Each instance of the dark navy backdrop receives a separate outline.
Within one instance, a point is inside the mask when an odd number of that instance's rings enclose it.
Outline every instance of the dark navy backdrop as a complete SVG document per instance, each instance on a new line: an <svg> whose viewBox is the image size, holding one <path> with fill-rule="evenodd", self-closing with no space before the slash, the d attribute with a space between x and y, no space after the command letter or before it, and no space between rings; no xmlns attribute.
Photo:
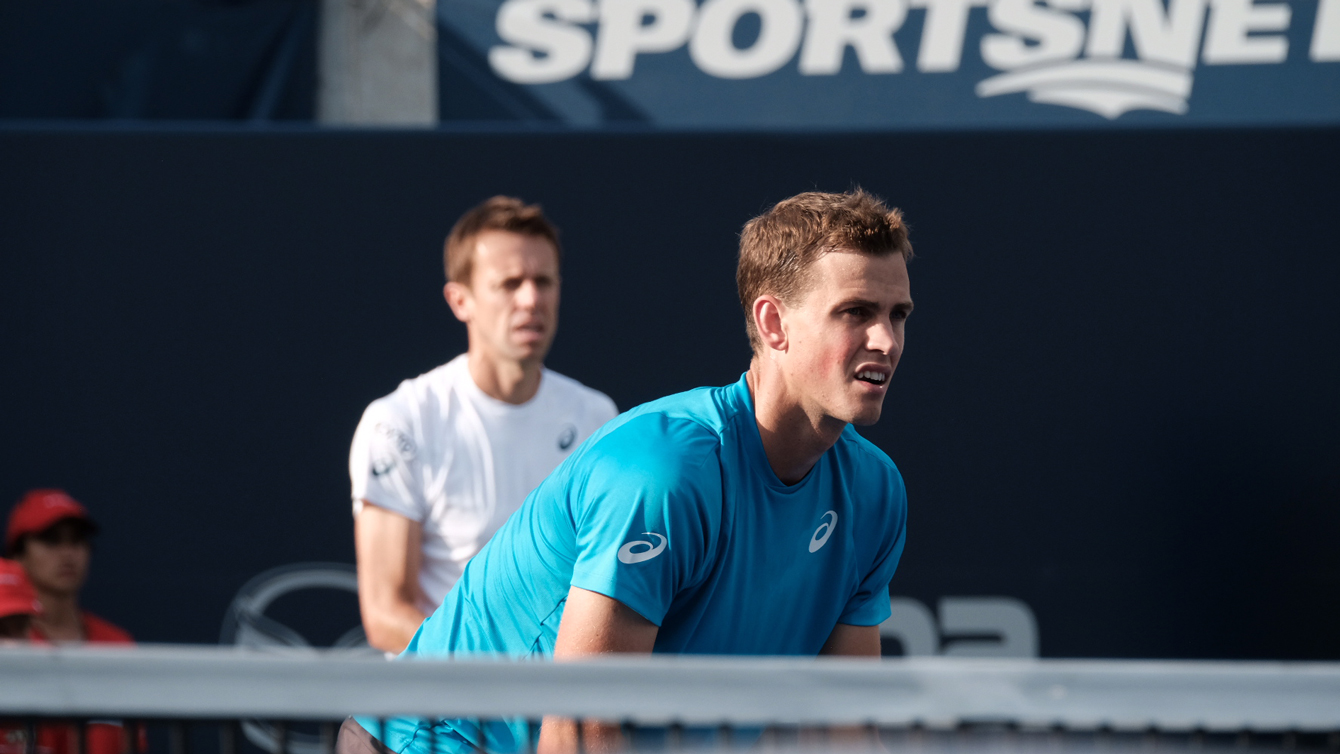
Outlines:
<svg viewBox="0 0 1340 754"><path fill-rule="evenodd" d="M1340 658L1340 295L1339 131L1019 133L870 136L605 135L259 132L0 131L0 296L4 407L0 501L13 501L29 486L65 486L103 522L87 604L149 641L216 641L225 608L242 583L265 568L305 560L352 561L346 456L350 435L365 403L461 351L465 338L441 299L440 243L454 217L481 198L504 191L542 202L563 229L567 253L561 330L549 364L611 394L622 408L674 391L733 380L746 365L747 347L732 283L735 236L744 220L796 191L864 186L905 209L919 257L911 269L917 311L882 423L866 432L901 464L912 500L909 542L893 591L931 604L942 595L1013 595L1036 613L1044 656Z"/></svg>

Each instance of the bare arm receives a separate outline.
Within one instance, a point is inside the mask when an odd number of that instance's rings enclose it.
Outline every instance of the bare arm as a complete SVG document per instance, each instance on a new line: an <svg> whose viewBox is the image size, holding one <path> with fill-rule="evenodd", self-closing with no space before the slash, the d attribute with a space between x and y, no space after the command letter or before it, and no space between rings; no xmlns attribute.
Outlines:
<svg viewBox="0 0 1340 754"><path fill-rule="evenodd" d="M878 626L858 626L838 623L821 649L819 655L832 656L842 656L878 658L882 654Z"/></svg>
<svg viewBox="0 0 1340 754"><path fill-rule="evenodd" d="M622 603L604 595L573 587L569 593L555 645L554 657L556 661L610 653L651 654L659 628ZM570 754L578 751L578 722L571 719L549 716L544 719L538 746L538 754ZM583 721L581 725L581 750L585 752L613 752L624 748L618 724Z"/></svg>
<svg viewBox="0 0 1340 754"><path fill-rule="evenodd" d="M384 652L402 652L426 617L417 607L419 567L422 555L422 527L419 523L365 501L355 520L355 537L360 609L364 628L370 645Z"/></svg>
<svg viewBox="0 0 1340 754"><path fill-rule="evenodd" d="M881 650L878 626L858 626L838 623L820 651L820 655L825 656L880 658ZM807 732L801 735L813 738L812 745L834 749L861 749L867 751L880 751L884 750L872 736L871 730L852 726L833 726L821 731Z"/></svg>

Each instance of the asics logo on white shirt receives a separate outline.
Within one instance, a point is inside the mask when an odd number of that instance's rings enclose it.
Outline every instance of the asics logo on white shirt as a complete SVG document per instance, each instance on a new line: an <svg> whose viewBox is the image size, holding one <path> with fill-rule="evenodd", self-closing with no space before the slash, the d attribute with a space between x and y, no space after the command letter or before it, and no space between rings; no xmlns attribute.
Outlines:
<svg viewBox="0 0 1340 754"><path fill-rule="evenodd" d="M825 520L815 531L809 544L809 552L814 553L824 546L832 534L838 518L838 516L835 511L829 510L824 515Z"/></svg>
<svg viewBox="0 0 1340 754"><path fill-rule="evenodd" d="M642 533L660 541L654 546L652 542L645 540L638 540L626 543L618 551L617 556L620 562L627 564L633 564L649 560L659 555L667 547L667 538L651 531ZM636 547L644 547L649 548L634 553Z"/></svg>

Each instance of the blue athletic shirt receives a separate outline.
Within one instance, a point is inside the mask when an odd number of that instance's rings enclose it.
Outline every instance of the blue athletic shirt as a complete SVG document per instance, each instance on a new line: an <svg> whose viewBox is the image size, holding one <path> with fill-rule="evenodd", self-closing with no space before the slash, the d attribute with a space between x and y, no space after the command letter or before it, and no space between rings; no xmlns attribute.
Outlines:
<svg viewBox="0 0 1340 754"><path fill-rule="evenodd" d="M801 482L787 486L770 468L759 435L746 378L732 385L688 391L639 406L609 421L556 469L475 556L441 606L421 626L402 656L551 657L569 588L575 586L615 598L658 626L655 653L770 655L816 655L837 624L877 625L891 615L888 587L904 547L907 497L899 471L889 457L848 426ZM462 754L476 747L503 753L523 748L532 733L521 720L482 725L476 721L395 719L382 730L374 720L359 721L395 752Z"/></svg>

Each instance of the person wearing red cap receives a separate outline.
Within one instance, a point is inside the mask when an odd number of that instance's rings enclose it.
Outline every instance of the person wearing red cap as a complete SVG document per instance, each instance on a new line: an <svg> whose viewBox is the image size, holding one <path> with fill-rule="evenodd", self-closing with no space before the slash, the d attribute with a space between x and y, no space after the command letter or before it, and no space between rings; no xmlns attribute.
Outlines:
<svg viewBox="0 0 1340 754"><path fill-rule="evenodd" d="M30 631L33 618L42 614L42 606L34 589L29 581L23 568L18 562L0 558L0 644L9 642L26 640Z"/></svg>
<svg viewBox="0 0 1340 754"><path fill-rule="evenodd" d="M16 562L0 558L0 647L27 642L33 618L42 614L42 606L22 566ZM0 724L0 754L27 754L28 735L26 726ZM50 743L51 734L38 733L39 743ZM46 754L45 749L39 745L38 749L42 754Z"/></svg>
<svg viewBox="0 0 1340 754"><path fill-rule="evenodd" d="M32 635L32 622L43 615L43 606L22 565L14 561L0 558L0 646L19 643L45 643ZM108 721L99 721L82 727L63 723L43 723L34 727L35 745L32 750L39 754L78 754L82 751L88 754L125 754L131 750L124 728L121 724ZM0 754L29 754L29 726L0 723ZM86 745L81 746L80 738L87 737Z"/></svg>
<svg viewBox="0 0 1340 754"><path fill-rule="evenodd" d="M41 489L28 492L11 512L5 538L6 554L21 564L33 586L43 609L41 614L32 619L31 639L52 642L72 642L133 643L131 636L122 629L80 608L77 598L87 576L91 553L91 537L98 529L84 507L62 490Z"/></svg>

